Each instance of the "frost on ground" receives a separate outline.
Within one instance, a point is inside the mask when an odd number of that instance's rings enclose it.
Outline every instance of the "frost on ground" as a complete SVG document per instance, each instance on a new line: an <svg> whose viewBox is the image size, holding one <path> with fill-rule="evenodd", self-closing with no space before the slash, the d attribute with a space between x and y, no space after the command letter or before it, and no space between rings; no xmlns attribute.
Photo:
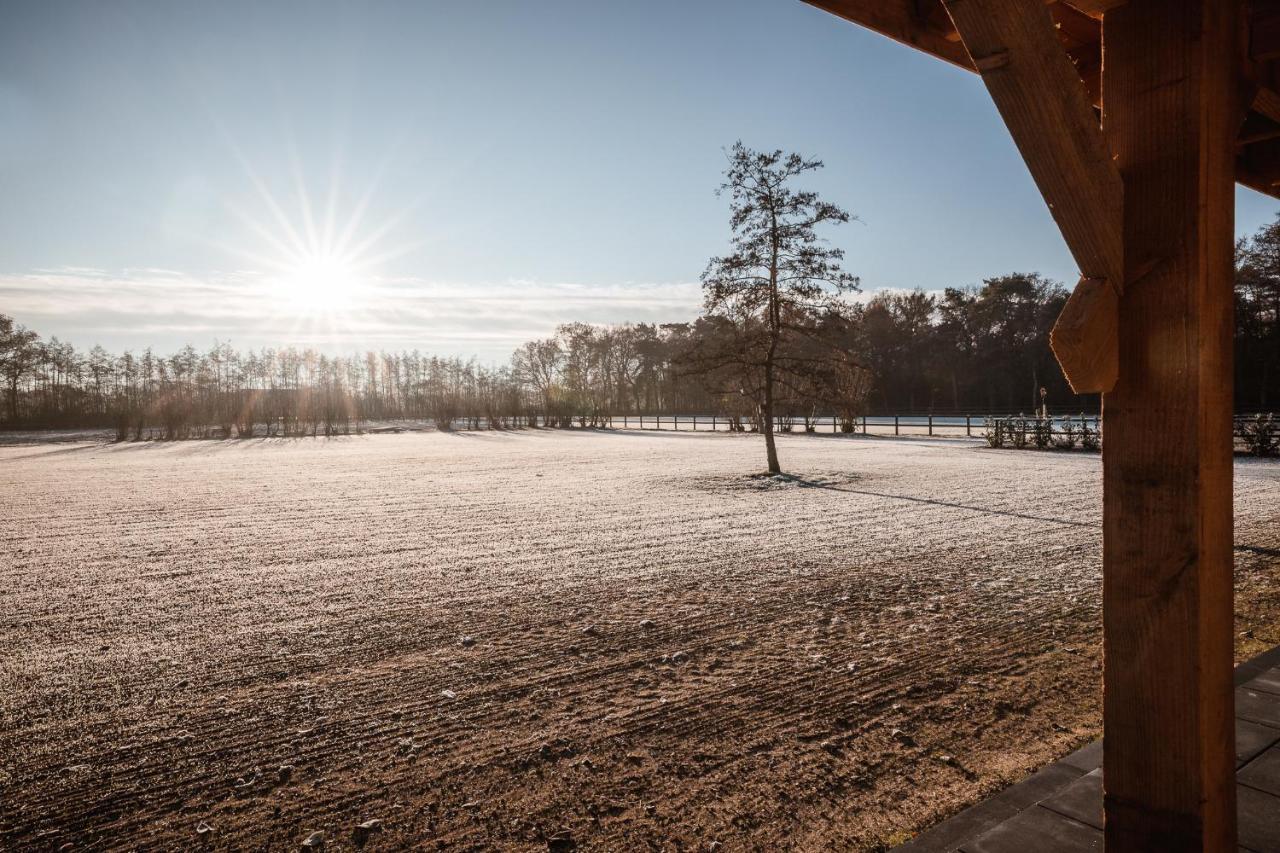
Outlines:
<svg viewBox="0 0 1280 853"><path fill-rule="evenodd" d="M396 849L416 845L625 849L867 848L900 839L1079 745L1099 732L1099 457L1082 454L999 451L953 442L812 436L780 437L780 451L794 478L753 478L764 455L757 436L537 431L171 443L0 446L0 539L0 847L294 848L321 832L329 848ZM1280 465L1241 461L1236 468L1238 631L1242 658L1280 640Z"/></svg>

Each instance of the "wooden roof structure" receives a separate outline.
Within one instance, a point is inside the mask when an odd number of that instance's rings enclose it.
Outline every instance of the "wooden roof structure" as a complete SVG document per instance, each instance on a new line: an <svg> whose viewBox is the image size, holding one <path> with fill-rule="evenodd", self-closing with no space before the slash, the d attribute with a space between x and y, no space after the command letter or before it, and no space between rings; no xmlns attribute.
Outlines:
<svg viewBox="0 0 1280 853"><path fill-rule="evenodd" d="M1081 277L1052 334L1053 349L1076 392L1103 392L1105 447L1103 458L1104 798L1106 844L1113 851L1234 851L1236 846L1233 709L1232 395L1234 183L1280 197L1280 0L805 0L810 4L980 75L1080 268Z"/></svg>

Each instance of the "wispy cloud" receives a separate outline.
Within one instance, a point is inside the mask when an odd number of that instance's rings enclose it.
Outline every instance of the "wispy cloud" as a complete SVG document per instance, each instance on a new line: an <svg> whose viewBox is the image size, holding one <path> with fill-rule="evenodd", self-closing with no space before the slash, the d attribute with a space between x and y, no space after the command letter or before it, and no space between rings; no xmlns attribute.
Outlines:
<svg viewBox="0 0 1280 853"><path fill-rule="evenodd" d="M188 343L199 346L226 339L240 346L307 344L338 352L359 348L411 348L497 359L528 338L549 335L561 322L670 322L691 319L701 306L697 282L595 285L517 280L485 284L430 281L414 277L372 278L362 283L343 311L312 316L282 293L271 273L249 270L198 275L165 269L102 270L85 268L61 268L0 275L0 310L47 336L54 335L84 347L99 343L114 349L154 346L164 351Z"/></svg>

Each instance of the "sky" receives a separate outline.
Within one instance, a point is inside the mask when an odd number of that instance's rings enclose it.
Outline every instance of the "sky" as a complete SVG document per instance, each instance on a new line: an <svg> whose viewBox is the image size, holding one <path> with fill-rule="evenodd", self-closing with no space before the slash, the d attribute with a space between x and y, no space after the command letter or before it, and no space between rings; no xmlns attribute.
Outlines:
<svg viewBox="0 0 1280 853"><path fill-rule="evenodd" d="M731 143L799 151L827 164L806 184L859 218L827 234L867 292L977 285L986 277L1023 270L1073 284L1076 267L978 77L792 0L651 0L642 4L591 0L370 0L362 1L0 0L0 310L47 337L119 349L308 344L339 353L369 348L413 349L499 362L523 340L549 335L561 322L677 322L693 318L700 305L698 274L728 244L727 200L716 194ZM1280 212L1280 203L1239 188L1236 231L1249 234Z"/></svg>

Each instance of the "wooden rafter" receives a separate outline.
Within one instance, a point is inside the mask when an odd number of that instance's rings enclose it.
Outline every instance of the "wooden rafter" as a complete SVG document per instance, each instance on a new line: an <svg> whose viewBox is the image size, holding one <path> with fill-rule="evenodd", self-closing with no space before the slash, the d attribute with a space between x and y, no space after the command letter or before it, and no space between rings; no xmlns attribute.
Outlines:
<svg viewBox="0 0 1280 853"><path fill-rule="evenodd" d="M939 15L942 0L803 0L808 4L832 13L969 71L979 72L964 49L959 35L945 14ZM1101 104L1101 22L1106 12L1122 8L1129 0L1046 0L1057 34L1095 106ZM1280 0L1254 0L1249 20L1250 72L1247 76L1271 99L1280 104L1280 71L1271 67L1273 59L1280 64ZM1238 162L1237 182L1280 199L1280 169L1260 174L1255 161L1269 157L1249 158L1242 156ZM1242 147L1270 140L1245 135L1238 141Z"/></svg>

